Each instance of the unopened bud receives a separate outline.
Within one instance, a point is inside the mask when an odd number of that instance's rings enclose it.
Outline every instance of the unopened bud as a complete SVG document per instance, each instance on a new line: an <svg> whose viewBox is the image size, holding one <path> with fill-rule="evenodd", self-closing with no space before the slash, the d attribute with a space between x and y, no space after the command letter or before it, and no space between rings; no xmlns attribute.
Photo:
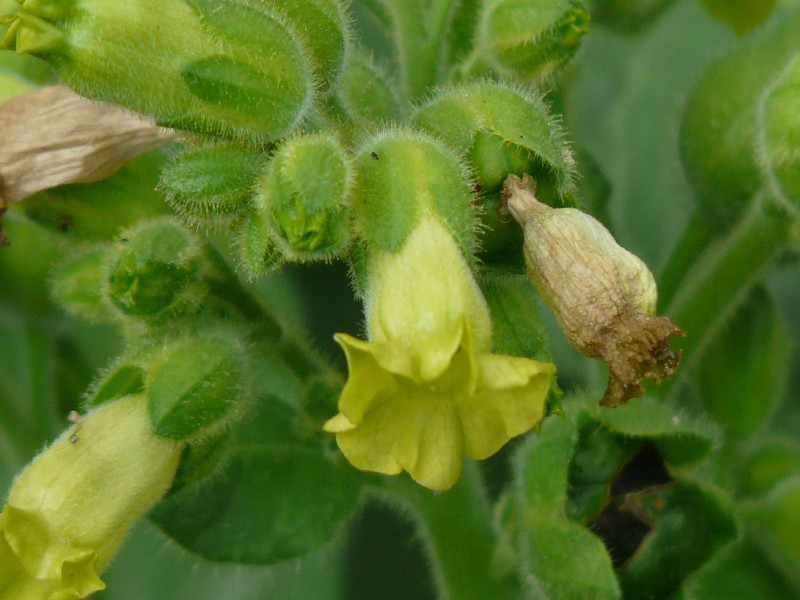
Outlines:
<svg viewBox="0 0 800 600"><path fill-rule="evenodd" d="M657 290L653 276L641 260L617 244L609 232L591 216L572 208L553 209L535 199L531 178L510 176L505 185L508 209L525 231L524 253L528 274L543 299L553 311L564 335L577 350L589 357L602 359L609 367L609 383L600 405L614 407L627 403L630 398L642 395L641 379L649 378L657 382L672 375L678 366L682 354L669 349L668 337L684 333L666 317L656 316Z"/></svg>

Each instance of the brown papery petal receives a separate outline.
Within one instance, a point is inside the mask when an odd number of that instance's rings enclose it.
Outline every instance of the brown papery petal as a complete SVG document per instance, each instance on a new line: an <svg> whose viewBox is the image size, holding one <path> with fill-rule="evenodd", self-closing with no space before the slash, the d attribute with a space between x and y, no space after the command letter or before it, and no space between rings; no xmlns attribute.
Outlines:
<svg viewBox="0 0 800 600"><path fill-rule="evenodd" d="M41 190L65 184L95 182L110 176L137 155L176 139L175 132L158 127L151 122L113 105L89 101L78 96L61 84L37 89L17 97L0 106L0 212L10 203L19 201Z"/></svg>

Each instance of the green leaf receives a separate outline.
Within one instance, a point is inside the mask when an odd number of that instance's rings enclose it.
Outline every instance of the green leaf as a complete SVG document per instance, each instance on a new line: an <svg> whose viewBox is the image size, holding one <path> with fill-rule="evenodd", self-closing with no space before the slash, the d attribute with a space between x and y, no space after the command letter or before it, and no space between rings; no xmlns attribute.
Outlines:
<svg viewBox="0 0 800 600"><path fill-rule="evenodd" d="M513 466L515 477L516 493L523 513L531 512L541 517L554 516L559 514L567 499L568 474L571 458L578 441L577 427L572 419L555 416L551 416L543 421L539 433L528 437L525 442L515 454Z"/></svg>
<svg viewBox="0 0 800 600"><path fill-rule="evenodd" d="M753 538L765 554L789 579L796 588L800 591L800 510L800 473L796 473L772 488L769 493L755 500L742 504L743 513L748 522Z"/></svg>
<svg viewBox="0 0 800 600"><path fill-rule="evenodd" d="M653 440L665 460L677 466L697 462L707 454L716 440L717 434L713 426L667 404L648 396L641 399L636 399L623 406L610 410L597 408L595 418L612 432L636 438L644 438Z"/></svg>
<svg viewBox="0 0 800 600"><path fill-rule="evenodd" d="M220 473L210 479L185 488L168 498L155 508L151 516L172 538L191 551L210 560L251 564L271 564L306 554L330 540L354 508L360 488L351 468L335 464L314 449L295 447L279 447L262 444L236 449L228 455Z"/></svg>
<svg viewBox="0 0 800 600"><path fill-rule="evenodd" d="M213 562L186 551L168 537L153 524L145 521L137 526L108 570L103 577L109 587L96 595L97 600L132 600L144 598L178 600L218 600L222 598L241 600L262 600L266 598L279 598L283 600L348 600L343 597L346 536L340 535L332 542L303 557L268 566Z"/></svg>
<svg viewBox="0 0 800 600"><path fill-rule="evenodd" d="M707 409L726 431L735 435L748 435L757 430L773 410L785 391L787 380L787 367L790 357L789 338L784 325L780 320L771 298L762 287L754 289L747 301L737 312L725 328L719 331L699 365L698 381L701 396Z"/></svg>
<svg viewBox="0 0 800 600"><path fill-rule="evenodd" d="M689 482L679 482L678 484L649 490L629 498L631 509L652 523L652 529L633 556L620 571L620 579L626 600L667 597L677 589L688 575L703 565L716 551L729 543L737 533L736 523L732 513L732 505L720 492Z"/></svg>
<svg viewBox="0 0 800 600"><path fill-rule="evenodd" d="M776 485L789 476L800 472L800 441L793 439L771 437L762 440L749 450L733 469L738 481L738 494L745 497L759 496L768 492Z"/></svg>
<svg viewBox="0 0 800 600"><path fill-rule="evenodd" d="M541 586L549 592L551 598L562 600L578 600L591 599L595 600L617 599L621 597L618 583L611 565L611 561L605 548L599 539L583 527L562 519L534 518L529 521L526 539L526 565Z"/></svg>
<svg viewBox="0 0 800 600"><path fill-rule="evenodd" d="M543 361L551 361L551 356L545 326L541 319L539 306L536 300L536 293L526 275L502 274L484 271L479 278L480 286L489 307L492 319L494 351L499 354L528 357Z"/></svg>
<svg viewBox="0 0 800 600"><path fill-rule="evenodd" d="M681 600L729 600L733 598L737 600L794 600L798 592L789 585L778 570L766 560L762 552L746 538L735 542L712 559L705 567L688 578L684 585Z"/></svg>

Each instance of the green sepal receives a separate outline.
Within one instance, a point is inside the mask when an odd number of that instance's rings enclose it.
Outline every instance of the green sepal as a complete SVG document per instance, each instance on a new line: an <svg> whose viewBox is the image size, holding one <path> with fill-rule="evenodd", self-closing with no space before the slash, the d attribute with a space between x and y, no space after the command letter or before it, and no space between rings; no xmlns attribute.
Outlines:
<svg viewBox="0 0 800 600"><path fill-rule="evenodd" d="M161 174L160 187L165 194L170 205L176 212L192 224L205 223L213 226L217 220L238 214L248 206L258 175L263 168L264 159L261 153L234 146L215 145L199 148L192 148L178 155L164 167Z"/></svg>
<svg viewBox="0 0 800 600"><path fill-rule="evenodd" d="M196 276L199 265L200 249L197 240L184 229L169 219L156 219L142 222L135 227L123 232L107 254L105 265L104 288L109 300L122 314L151 321L175 316L197 304L202 291L202 285Z"/></svg>
<svg viewBox="0 0 800 600"><path fill-rule="evenodd" d="M349 22L349 17L338 0L296 0L289 2L278 0L269 0L269 4L286 14L291 25L302 37L309 50L324 89L334 85L341 72L349 51L349 42L353 34Z"/></svg>
<svg viewBox="0 0 800 600"><path fill-rule="evenodd" d="M335 111L356 124L366 124L377 121L397 121L401 114L401 104L388 72L376 63L362 48L351 54L330 100Z"/></svg>
<svg viewBox="0 0 800 600"><path fill-rule="evenodd" d="M328 260L342 253L350 243L350 199L353 175L352 160L347 152L332 134L314 133L292 138L285 142L275 154L257 188L256 204L276 244L286 258L296 260Z"/></svg>
<svg viewBox="0 0 800 600"><path fill-rule="evenodd" d="M103 269L107 248L103 245L90 245L68 253L65 258L54 266L51 282L51 292L55 301L71 314L92 321L103 321L113 319L113 314L102 293Z"/></svg>
<svg viewBox="0 0 800 600"><path fill-rule="evenodd" d="M109 401L129 395L138 395L144 392L146 372L141 366L122 359L98 375L85 394L85 405L89 407L98 406Z"/></svg>
<svg viewBox="0 0 800 600"><path fill-rule="evenodd" d="M246 377L246 357L243 349L234 336L226 333L205 333L200 337L194 336L169 342L152 358L147 374L146 393L151 424L156 434L178 440L195 439L215 434L224 429L240 416L243 404L248 400Z"/></svg>
<svg viewBox="0 0 800 600"><path fill-rule="evenodd" d="M442 219L461 247L467 257L473 258L476 248L476 221L473 205L472 187L467 169L452 150L430 135L405 129L391 128L371 137L362 143L356 154L356 175L353 195L357 226L370 245L388 252L395 252L406 239L422 212L430 212Z"/></svg>
<svg viewBox="0 0 800 600"><path fill-rule="evenodd" d="M579 47L583 36L588 32L589 15L583 3L577 0L546 0L532 3L527 0L500 0L496 2L483 4L476 30L475 50L457 70L462 78L487 72L507 77L518 77L534 83L545 81L569 62Z"/></svg>
<svg viewBox="0 0 800 600"><path fill-rule="evenodd" d="M246 277L252 279L262 275L266 272L274 269L281 265L284 258L274 241L264 217L259 210L250 210L237 225L236 245L238 262L238 266Z"/></svg>
<svg viewBox="0 0 800 600"><path fill-rule="evenodd" d="M186 444L182 452L179 466L168 495L173 494L214 474L222 465L225 458L226 445L229 437L226 430L213 435L207 436L198 440L194 440Z"/></svg>
<svg viewBox="0 0 800 600"><path fill-rule="evenodd" d="M504 175L516 171L524 172L536 178L542 191L551 186L557 193L550 199L541 193L543 201L552 203L574 191L574 160L564 140L563 130L540 97L532 93L505 84L487 81L479 81L446 90L420 106L412 119L413 123L443 138L449 145L470 157L477 181L484 193L497 192L504 181L503 168L510 169Z"/></svg>

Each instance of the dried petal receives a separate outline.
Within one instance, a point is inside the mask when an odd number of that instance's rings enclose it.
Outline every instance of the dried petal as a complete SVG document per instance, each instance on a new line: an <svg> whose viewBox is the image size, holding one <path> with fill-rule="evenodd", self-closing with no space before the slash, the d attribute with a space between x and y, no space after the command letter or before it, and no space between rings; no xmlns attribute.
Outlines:
<svg viewBox="0 0 800 600"><path fill-rule="evenodd" d="M656 316L657 289L653 276L641 260L617 244L609 232L591 216L571 208L555 209L541 203L535 198L533 181L526 176L523 180L511 175L506 182L504 191L509 211L525 230L525 261L529 276L544 300L552 310L566 338L578 351L589 357L602 359L609 367L609 383L600 405L614 407L627 403L630 398L642 395L641 379L649 378L658 382L672 375L678 366L681 354L669 348L668 337L684 333L667 318Z"/></svg>

